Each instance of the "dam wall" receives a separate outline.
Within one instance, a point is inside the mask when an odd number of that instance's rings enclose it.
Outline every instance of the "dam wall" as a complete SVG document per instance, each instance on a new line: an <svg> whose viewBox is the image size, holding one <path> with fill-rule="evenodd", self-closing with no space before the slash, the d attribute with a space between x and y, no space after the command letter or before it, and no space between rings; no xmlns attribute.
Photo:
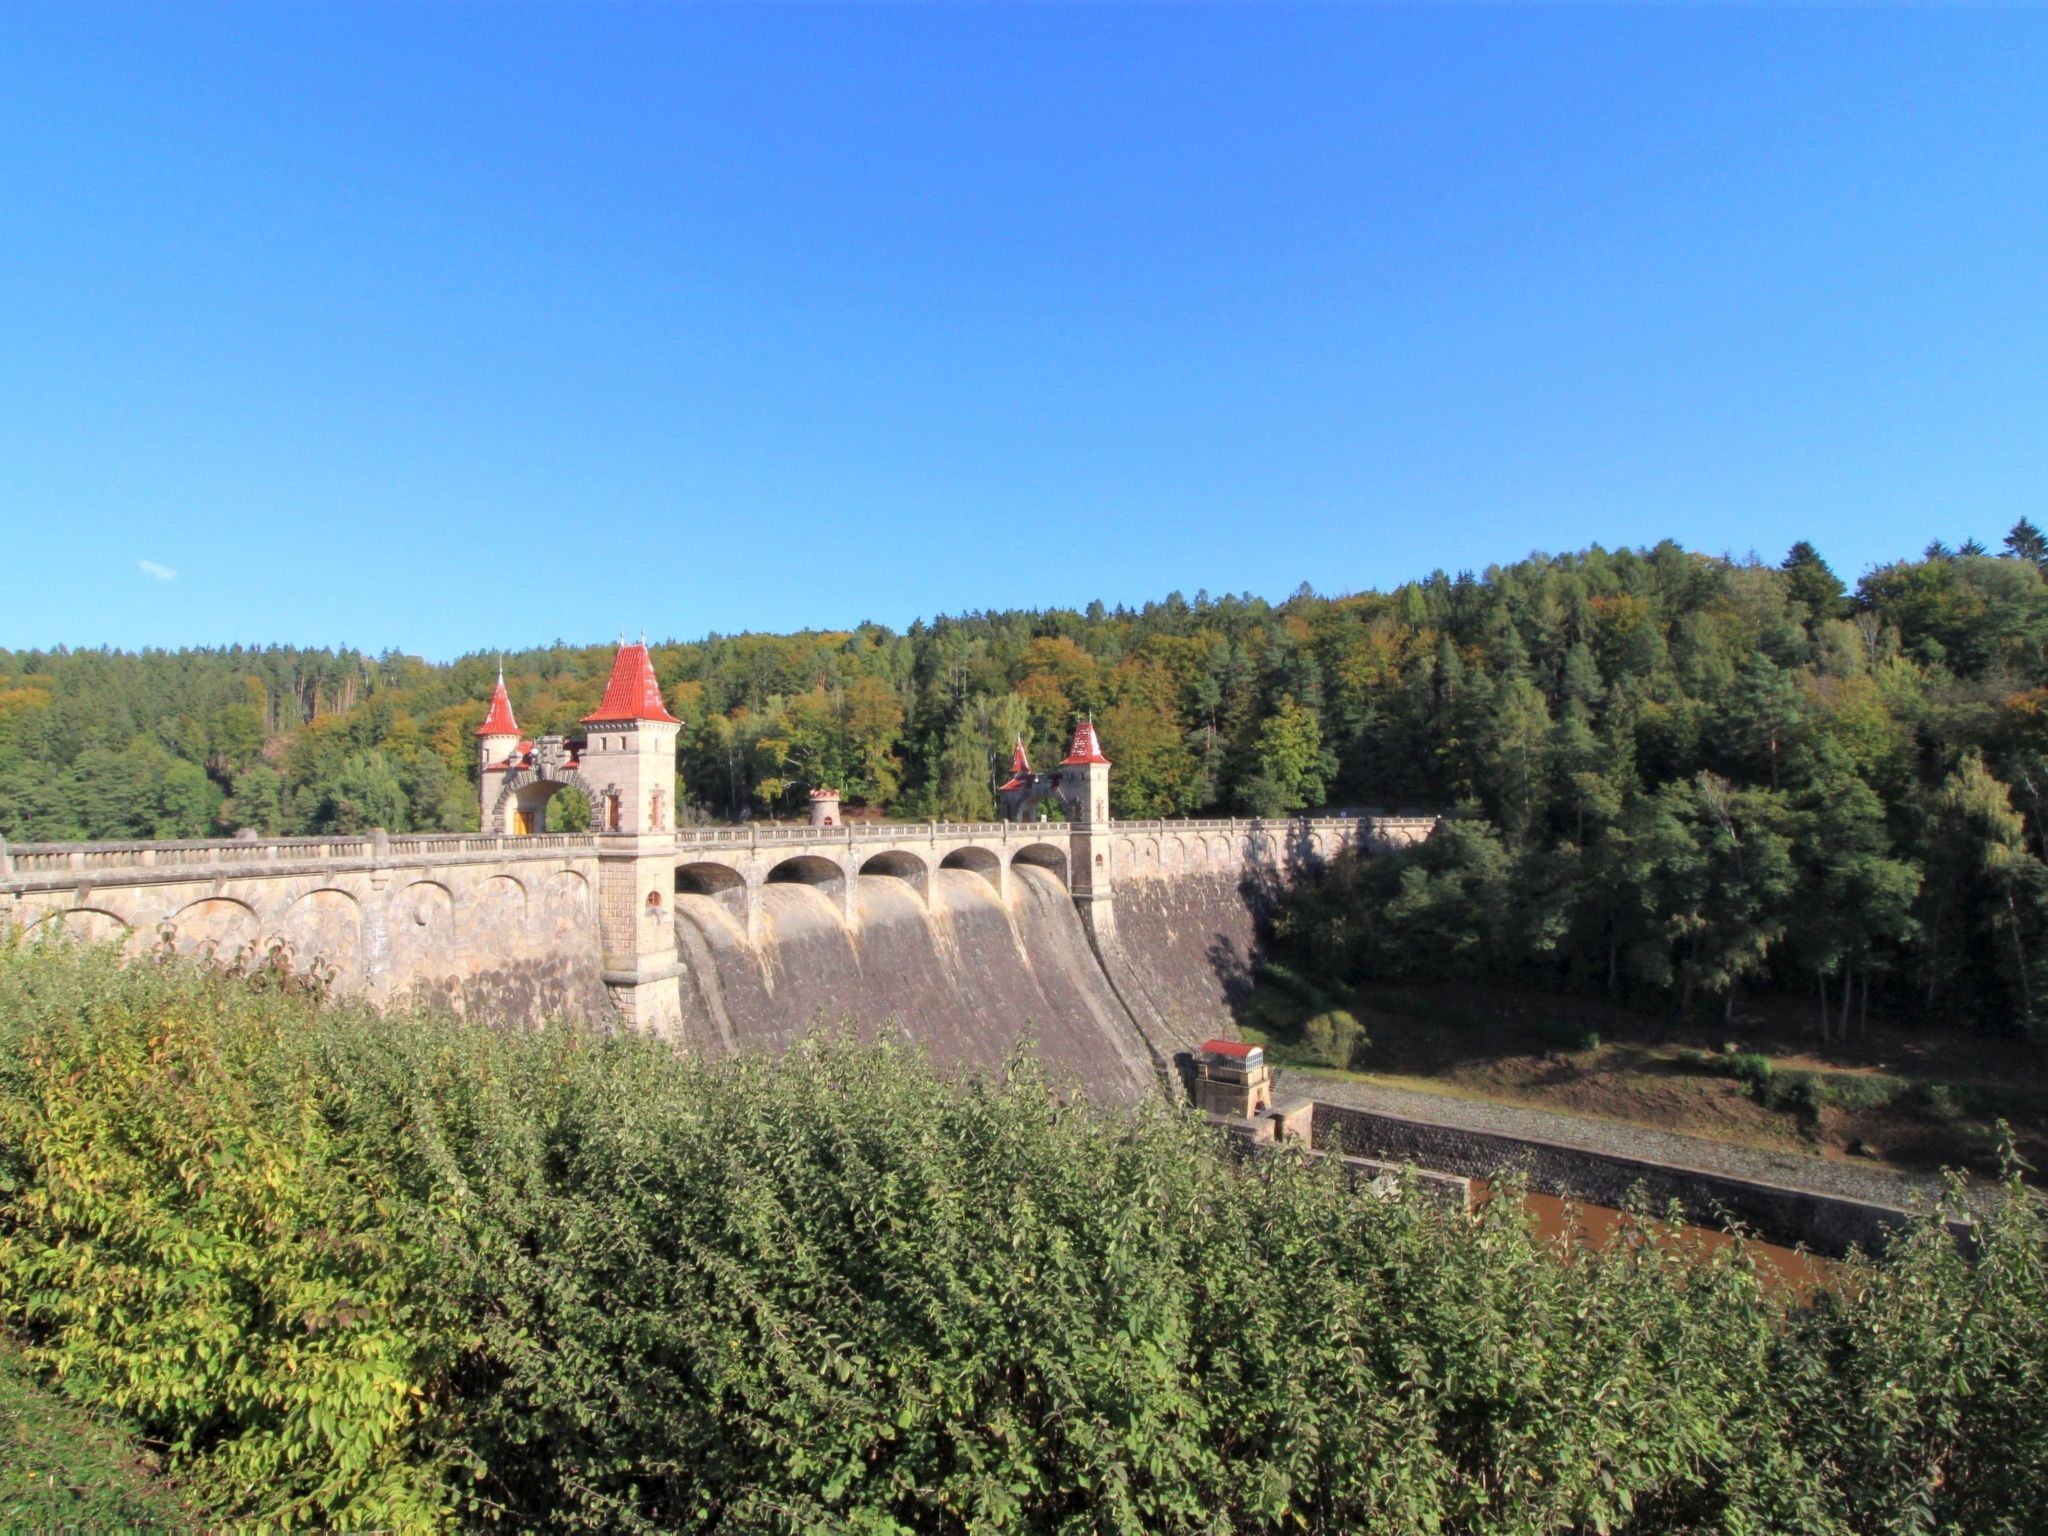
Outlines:
<svg viewBox="0 0 2048 1536"><path fill-rule="evenodd" d="M1163 1056L1195 1048L1203 1039L1234 1034L1236 1016L1266 945L1271 919L1284 892L1307 872L1346 848L1386 851L1420 842L1435 828L1437 818L1381 816L1276 823L1244 822L1118 824L1113 842L1116 872L1114 943L1105 945L1104 963L1135 1010L1156 1016L1151 1031Z"/></svg>
<svg viewBox="0 0 2048 1536"><path fill-rule="evenodd" d="M319 977L336 996L365 996L381 1006L413 998L522 1022L556 1014L589 1017L605 1007L595 903L596 863L588 837L405 836L374 832L352 837L0 846L0 929L119 943L131 954L159 951L205 956L227 964L282 963Z"/></svg>
<svg viewBox="0 0 2048 1536"><path fill-rule="evenodd" d="M611 1019L670 1033L699 1051L778 1050L819 1024L903 1029L947 1068L992 1069L1027 1035L1052 1072L1110 1099L1168 1090L1172 1055L1232 1027L1232 1007L1249 981L1272 900L1306 869L1346 847L1384 848L1427 837L1435 818L1353 817L1283 821L1031 822L696 828L647 833L389 835L0 846L0 928L119 942L132 952L163 949L235 963L281 963L381 1006L413 998L520 1023L555 1015Z"/></svg>

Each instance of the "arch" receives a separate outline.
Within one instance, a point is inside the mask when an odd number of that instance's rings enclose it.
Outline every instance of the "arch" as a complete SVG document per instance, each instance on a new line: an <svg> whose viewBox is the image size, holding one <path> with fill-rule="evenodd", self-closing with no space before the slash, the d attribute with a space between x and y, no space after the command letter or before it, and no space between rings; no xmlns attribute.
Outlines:
<svg viewBox="0 0 2048 1536"><path fill-rule="evenodd" d="M939 868L969 870L983 877L1001 894L1003 887L1003 862L997 854L985 848L970 846L956 849L943 857Z"/></svg>
<svg viewBox="0 0 2048 1536"><path fill-rule="evenodd" d="M529 908L528 892L524 884L512 875L500 873L489 876L477 886L470 903L474 920L466 925L468 941L494 950L507 941L523 947Z"/></svg>
<svg viewBox="0 0 2048 1536"><path fill-rule="evenodd" d="M859 867L859 874L865 876L885 876L905 880L922 896L927 894L929 866L923 858L915 854L899 850L885 850L866 859Z"/></svg>
<svg viewBox="0 0 2048 1536"><path fill-rule="evenodd" d="M70 940L91 944L119 941L132 948L141 936L129 922L108 910L88 907L75 907L47 912L27 927L27 934L31 939Z"/></svg>
<svg viewBox="0 0 2048 1536"><path fill-rule="evenodd" d="M545 776L531 769L520 769L507 773L486 820L485 831L503 833L513 831L509 824L515 810L540 816L533 830L545 829L545 806L561 788L574 787L583 793L592 809L592 825L586 828L559 828L546 830L567 831L595 831L605 799L602 793L576 770Z"/></svg>
<svg viewBox="0 0 2048 1536"><path fill-rule="evenodd" d="M1025 865L1048 870L1055 875L1063 886L1069 885L1068 858L1066 851L1050 844L1031 844L1019 849L1011 857L1012 866Z"/></svg>
<svg viewBox="0 0 2048 1536"><path fill-rule="evenodd" d="M674 891L677 896L693 895L709 897L743 925L746 920L747 895L745 879L739 870L722 863L698 861L679 864L674 871Z"/></svg>
<svg viewBox="0 0 2048 1536"><path fill-rule="evenodd" d="M547 877L547 885L541 888L541 908L558 931L565 924L578 927L590 914L590 883L574 868L560 868Z"/></svg>
<svg viewBox="0 0 2048 1536"><path fill-rule="evenodd" d="M397 990L446 969L453 963L458 930L453 893L442 883L424 878L410 883L399 891L391 904L389 930L392 984Z"/></svg>
<svg viewBox="0 0 2048 1536"><path fill-rule="evenodd" d="M358 979L361 945L361 917L359 904L353 894L327 886L296 897L284 914L281 930L293 968L302 972L316 967L339 985L350 985Z"/></svg>
<svg viewBox="0 0 2048 1536"><path fill-rule="evenodd" d="M420 879L409 883L399 893L398 904L402 916L417 926L429 926L436 912L452 916L453 893L444 883L430 879Z"/></svg>
<svg viewBox="0 0 2048 1536"><path fill-rule="evenodd" d="M209 953L215 958L231 960L245 952L254 953L259 933L257 914L247 904L229 897L212 896L198 899L181 908L169 920L173 947L180 953Z"/></svg>
<svg viewBox="0 0 2048 1536"><path fill-rule="evenodd" d="M765 879L768 884L797 883L828 888L837 896L843 892L846 871L836 861L813 855L798 855L783 860L769 869Z"/></svg>
<svg viewBox="0 0 2048 1536"><path fill-rule="evenodd" d="M799 855L784 859L770 868L763 885L801 885L816 891L829 905L842 924L851 924L856 917L851 903L854 885L843 866L833 860L814 855Z"/></svg>

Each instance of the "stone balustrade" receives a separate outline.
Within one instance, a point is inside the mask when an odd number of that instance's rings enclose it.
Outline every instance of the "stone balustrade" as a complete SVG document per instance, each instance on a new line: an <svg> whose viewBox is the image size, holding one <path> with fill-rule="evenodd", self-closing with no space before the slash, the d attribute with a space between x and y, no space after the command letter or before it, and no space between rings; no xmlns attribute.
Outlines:
<svg viewBox="0 0 2048 1536"><path fill-rule="evenodd" d="M532 834L450 833L390 834L375 830L361 835L149 841L130 840L10 844L0 839L0 886L22 891L74 884L202 878L285 868L395 866L491 858L529 859L602 849L609 835L585 832ZM742 851L974 840L1003 844L1057 840L1072 830L1064 822L860 822L831 827L762 825L678 828L670 835L677 850L708 848ZM1361 816L1336 818L1119 820L1094 831L1118 835L1220 832L1240 836L1293 836L1327 834L1391 847L1419 841L1436 825L1436 817Z"/></svg>

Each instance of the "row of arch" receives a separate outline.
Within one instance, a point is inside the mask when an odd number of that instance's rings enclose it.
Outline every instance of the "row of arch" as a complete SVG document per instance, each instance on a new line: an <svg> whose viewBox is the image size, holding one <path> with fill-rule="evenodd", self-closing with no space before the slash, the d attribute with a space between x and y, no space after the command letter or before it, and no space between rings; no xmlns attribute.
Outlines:
<svg viewBox="0 0 2048 1536"><path fill-rule="evenodd" d="M868 856L856 866L814 854L795 854L768 867L759 884L793 883L837 888L842 885L850 869L857 875L882 876L904 880L926 895L932 866L923 855L903 849L887 849ZM678 893L720 896L745 889L751 883L739 868L717 861L696 860L679 864L675 871L675 889ZM980 875L1001 891L1006 861L998 851L971 846L955 849L939 860L938 868L966 870ZM1006 863L1048 869L1064 885L1068 883L1067 852L1052 844L1030 844L1013 851Z"/></svg>
<svg viewBox="0 0 2048 1536"><path fill-rule="evenodd" d="M381 926L391 979L397 986L473 957L494 957L547 948L594 922L588 880L575 870L558 870L531 884L511 874L494 874L461 892L437 879L421 878L373 899L377 909L367 913L357 892L326 885L258 903L219 893L119 909L117 904L71 906L42 913L26 926L30 938L60 935L90 942L120 941L131 953L166 947L180 954L204 954L223 961L281 956L296 969L318 968L334 985L348 990L366 982L365 957L371 922Z"/></svg>
<svg viewBox="0 0 2048 1536"><path fill-rule="evenodd" d="M1067 850L1052 844L1029 844L1012 851L969 846L953 849L933 864L923 853L899 848L882 849L861 858L850 853L837 859L816 853L791 854L756 874L716 860L689 860L676 865L673 885L677 895L713 898L751 935L760 914L758 892L767 886L793 884L817 889L850 921L854 911L854 880L863 876L900 880L912 889L922 905L933 902L933 869L968 871L986 880L1000 898L1007 894L1010 868L1021 865L1046 870L1064 887L1070 886Z"/></svg>

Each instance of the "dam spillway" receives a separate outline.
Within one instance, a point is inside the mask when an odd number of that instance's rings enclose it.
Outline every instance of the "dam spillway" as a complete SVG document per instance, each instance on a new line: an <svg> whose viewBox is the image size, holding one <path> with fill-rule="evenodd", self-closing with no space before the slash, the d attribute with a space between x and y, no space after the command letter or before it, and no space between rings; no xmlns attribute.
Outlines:
<svg viewBox="0 0 2048 1536"><path fill-rule="evenodd" d="M786 1048L808 1030L847 1023L871 1038L878 1030L898 1030L923 1045L942 1068L994 1070L1023 1037L1031 1039L1052 1073L1103 1097L1133 1097L1156 1091L1158 1073L1151 1047L1107 981L1067 891L1051 871L1021 865L1012 871L1007 895L978 873L944 867L930 873L929 902L906 880L885 875L857 875L849 924L834 901L818 886L791 882L763 887L757 934L751 941L730 907L712 895L679 893L675 921L684 966L683 1031L688 1047L709 1053Z"/></svg>

